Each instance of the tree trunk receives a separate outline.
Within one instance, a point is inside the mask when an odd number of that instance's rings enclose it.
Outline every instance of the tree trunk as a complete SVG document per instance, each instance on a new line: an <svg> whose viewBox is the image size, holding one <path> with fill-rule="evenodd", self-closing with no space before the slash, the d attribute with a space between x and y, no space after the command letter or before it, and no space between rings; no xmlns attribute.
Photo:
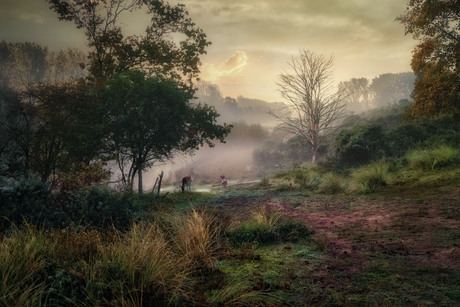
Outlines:
<svg viewBox="0 0 460 307"><path fill-rule="evenodd" d="M142 169L140 164L139 161L137 166L138 170L138 194L143 194L143 186L142 173Z"/></svg>
<svg viewBox="0 0 460 307"><path fill-rule="evenodd" d="M162 170L159 176L158 186L157 197L159 197L160 193L161 186L162 180L164 174Z"/></svg>

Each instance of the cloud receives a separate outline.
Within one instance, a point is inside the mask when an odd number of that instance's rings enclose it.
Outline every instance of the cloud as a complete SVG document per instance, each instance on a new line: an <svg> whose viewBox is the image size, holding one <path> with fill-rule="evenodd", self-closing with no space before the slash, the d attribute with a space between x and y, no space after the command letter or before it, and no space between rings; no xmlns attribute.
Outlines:
<svg viewBox="0 0 460 307"><path fill-rule="evenodd" d="M222 63L217 66L211 63L205 63L202 68L202 73L201 75L203 79L210 81L214 81L218 79L223 77L227 77L232 74L240 71L247 65L248 61L248 55L243 51L237 50L229 57Z"/></svg>
<svg viewBox="0 0 460 307"><path fill-rule="evenodd" d="M23 21L28 21L30 20L36 23L40 24L44 23L44 19L42 15L31 13L26 13L22 14L19 14L19 19Z"/></svg>
<svg viewBox="0 0 460 307"><path fill-rule="evenodd" d="M240 51L238 50L228 58L227 58L222 66L223 70L226 74L230 74L235 71L242 69L243 67L247 65L248 60L248 56L247 55L244 51Z"/></svg>

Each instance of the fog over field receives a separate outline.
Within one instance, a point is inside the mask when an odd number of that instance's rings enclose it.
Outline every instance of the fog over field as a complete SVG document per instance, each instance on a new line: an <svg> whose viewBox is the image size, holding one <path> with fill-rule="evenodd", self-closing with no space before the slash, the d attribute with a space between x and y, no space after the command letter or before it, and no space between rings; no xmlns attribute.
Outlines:
<svg viewBox="0 0 460 307"><path fill-rule="evenodd" d="M234 126L225 143L215 142L215 147L203 147L191 154L178 154L169 161L156 163L150 170L145 171L144 182L146 190L151 190L160 173L164 171L163 185L178 189L182 178L188 175L192 176L192 187L199 185L220 186L220 175L225 175L231 184L257 180L274 170L279 170L308 162L311 156L309 152L309 145L298 140L288 142L294 136L281 133L276 128L279 123L270 113L280 114L285 106L284 102L268 102L258 99L253 99L240 96L236 97L223 97L218 85L203 81L198 84L196 98L192 103L206 104L215 108L220 115L218 119L219 124L230 123ZM384 74L370 80L363 78L355 78L340 83L339 86L346 87L350 92L346 115L350 118L357 114L362 114L376 108L384 108L410 98L415 78L412 72L394 74ZM255 150L258 157L255 161ZM326 154L323 149L323 159Z"/></svg>

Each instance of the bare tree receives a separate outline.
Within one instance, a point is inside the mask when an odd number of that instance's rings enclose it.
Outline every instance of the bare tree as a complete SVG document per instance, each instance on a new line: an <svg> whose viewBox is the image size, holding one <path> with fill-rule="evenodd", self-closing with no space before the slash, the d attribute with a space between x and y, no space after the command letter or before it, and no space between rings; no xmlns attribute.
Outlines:
<svg viewBox="0 0 460 307"><path fill-rule="evenodd" d="M287 102L285 110L279 114L271 114L281 122L279 128L298 136L305 138L312 148L312 165L316 160L316 155L320 142L320 136L325 136L332 131L333 123L344 115L345 111L345 91L336 89L332 79L333 57L326 58L321 55L308 50L302 50L299 57L293 57L289 64L292 71L280 75L280 80L277 84L282 96Z"/></svg>

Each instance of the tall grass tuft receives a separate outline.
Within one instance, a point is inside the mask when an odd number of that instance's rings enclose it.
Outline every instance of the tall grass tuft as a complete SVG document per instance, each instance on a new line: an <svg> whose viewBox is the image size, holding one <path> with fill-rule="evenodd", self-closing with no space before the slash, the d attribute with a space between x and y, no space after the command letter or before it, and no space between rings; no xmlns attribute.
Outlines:
<svg viewBox="0 0 460 307"><path fill-rule="evenodd" d="M155 224L143 225L135 224L129 232L125 234L118 233L111 243L100 245L100 255L97 260L89 263L85 288L84 290L87 294L90 302L95 305L102 304L121 306L137 306L157 304L177 304L190 293L188 279L189 270L187 266L171 249L164 233Z"/></svg>
<svg viewBox="0 0 460 307"><path fill-rule="evenodd" d="M260 206L253 210L252 215L255 222L267 228L272 230L279 226L280 222L281 216L278 212L267 212L266 208L264 206Z"/></svg>
<svg viewBox="0 0 460 307"><path fill-rule="evenodd" d="M321 175L320 171L316 168L301 167L297 167L285 172L280 173L275 176L276 179L280 179L285 182L288 182L290 188L295 187L293 186L314 190L318 188L321 182ZM284 187L287 185L284 183Z"/></svg>
<svg viewBox="0 0 460 307"><path fill-rule="evenodd" d="M460 158L460 151L457 149L450 146L444 145L440 146L431 150L431 153L434 158L432 168L438 168L451 165L459 162Z"/></svg>
<svg viewBox="0 0 460 307"><path fill-rule="evenodd" d="M460 158L460 151L457 149L450 146L444 145L432 149L416 150L410 152L406 155L409 165L412 169L421 170L428 170L445 167L459 162Z"/></svg>
<svg viewBox="0 0 460 307"><path fill-rule="evenodd" d="M352 175L354 180L363 193L373 193L381 187L386 186L389 178L389 174L390 164L384 160L380 160L368 165L360 168L354 171Z"/></svg>
<svg viewBox="0 0 460 307"><path fill-rule="evenodd" d="M208 268L213 268L216 260L216 251L219 249L222 229L222 226L215 215L209 211L201 209L202 210L192 210L184 216L180 216L177 221L177 228L174 235L175 237L174 241L179 253L190 266L197 268L203 267Z"/></svg>
<svg viewBox="0 0 460 307"><path fill-rule="evenodd" d="M424 149L422 150L416 150L409 152L406 156L409 165L412 169L423 170L427 170L431 169L434 162L434 160L432 156L428 150Z"/></svg>
<svg viewBox="0 0 460 307"><path fill-rule="evenodd" d="M319 187L319 191L324 194L332 195L335 194L344 193L346 190L346 181L343 177L336 174L330 173L329 173L325 175L324 174L323 179L321 184Z"/></svg>
<svg viewBox="0 0 460 307"><path fill-rule="evenodd" d="M1 278L0 293L0 306L23 306L40 305L45 299L44 295L46 290L45 279L43 278L49 244L42 232L27 224L23 230L16 229L10 237L3 239L0 243L0 274Z"/></svg>

